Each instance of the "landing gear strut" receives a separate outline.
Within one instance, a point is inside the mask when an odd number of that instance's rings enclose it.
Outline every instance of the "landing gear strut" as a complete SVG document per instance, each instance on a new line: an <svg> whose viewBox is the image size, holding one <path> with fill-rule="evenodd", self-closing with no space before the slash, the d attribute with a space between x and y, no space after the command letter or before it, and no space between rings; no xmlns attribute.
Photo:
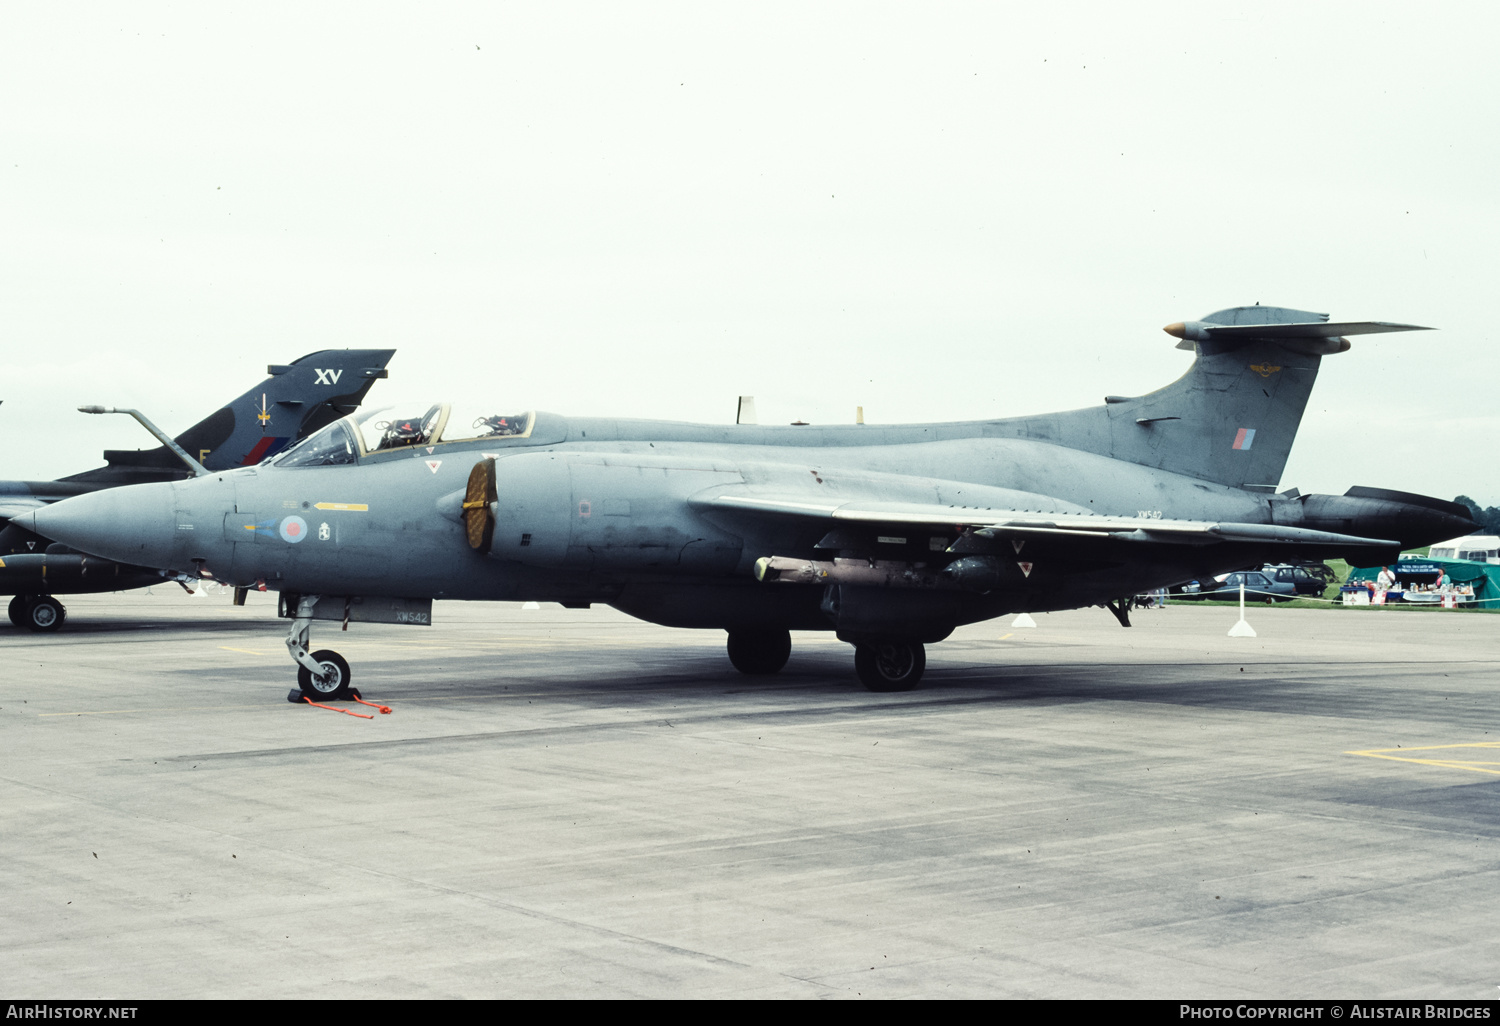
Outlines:
<svg viewBox="0 0 1500 1026"><path fill-rule="evenodd" d="M917 686L925 668L925 648L921 642L889 639L855 644L855 666L858 677L869 690L877 692L892 692L912 690Z"/></svg>
<svg viewBox="0 0 1500 1026"><path fill-rule="evenodd" d="M61 627L66 617L66 608L53 597L44 595L30 595L18 594L9 602L8 613L13 624L35 632L55 632Z"/></svg>
<svg viewBox="0 0 1500 1026"><path fill-rule="evenodd" d="M346 660L335 651L325 650L309 653L312 615L320 596L304 595L299 597L296 613L286 644L291 655L298 665L298 684L303 695L314 702L347 697L351 676L350 667Z"/></svg>
<svg viewBox="0 0 1500 1026"><path fill-rule="evenodd" d="M727 650L730 661L737 670L748 675L768 675L777 673L784 667L790 655L791 643L789 630L728 630Z"/></svg>

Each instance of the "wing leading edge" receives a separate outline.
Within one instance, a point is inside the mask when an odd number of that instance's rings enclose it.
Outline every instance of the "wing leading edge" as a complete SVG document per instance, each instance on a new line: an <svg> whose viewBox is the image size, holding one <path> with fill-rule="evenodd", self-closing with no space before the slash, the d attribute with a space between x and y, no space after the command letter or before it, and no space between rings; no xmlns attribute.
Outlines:
<svg viewBox="0 0 1500 1026"><path fill-rule="evenodd" d="M1159 544L1206 545L1227 542L1274 543L1391 549L1400 545L1396 540L1370 538L1285 525L1105 516L1086 514L901 503L855 502L839 504L821 504L765 497L723 495L696 501L711 508L777 516L877 525L964 528L981 538L1041 536L1067 536Z"/></svg>

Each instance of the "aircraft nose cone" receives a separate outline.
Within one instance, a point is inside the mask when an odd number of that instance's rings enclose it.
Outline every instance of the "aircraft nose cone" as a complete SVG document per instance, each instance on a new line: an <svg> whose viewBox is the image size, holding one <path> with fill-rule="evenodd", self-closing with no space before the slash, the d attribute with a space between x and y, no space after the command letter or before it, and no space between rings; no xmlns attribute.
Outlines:
<svg viewBox="0 0 1500 1026"><path fill-rule="evenodd" d="M17 520L23 526L47 538L87 553L124 563L153 567L169 567L175 532L175 521L172 485L168 482L113 488L73 497L41 508Z"/></svg>

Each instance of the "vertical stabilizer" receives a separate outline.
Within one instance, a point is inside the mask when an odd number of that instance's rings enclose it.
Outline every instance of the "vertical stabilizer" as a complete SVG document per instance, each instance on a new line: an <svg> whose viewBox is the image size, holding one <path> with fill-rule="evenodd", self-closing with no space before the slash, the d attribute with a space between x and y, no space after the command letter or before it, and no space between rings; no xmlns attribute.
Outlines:
<svg viewBox="0 0 1500 1026"><path fill-rule="evenodd" d="M1191 332L1186 324L1179 347L1195 351L1194 364L1180 380L1145 396L1107 405L1115 457L1234 486L1274 490L1279 482L1319 370L1322 355L1350 348L1342 337L1299 339L1265 337L1272 325L1326 325L1329 315L1275 307L1256 306L1227 309L1204 317ZM1216 337L1215 327L1242 328L1233 338Z"/></svg>
<svg viewBox="0 0 1500 1026"><path fill-rule="evenodd" d="M271 365L267 379L174 438L179 445L212 472L256 464L358 407L376 380L387 376L386 366L396 350L349 349L316 351L288 365ZM105 450L107 466L62 480L96 484L123 484L177 479L186 476L181 461L164 446L142 450Z"/></svg>

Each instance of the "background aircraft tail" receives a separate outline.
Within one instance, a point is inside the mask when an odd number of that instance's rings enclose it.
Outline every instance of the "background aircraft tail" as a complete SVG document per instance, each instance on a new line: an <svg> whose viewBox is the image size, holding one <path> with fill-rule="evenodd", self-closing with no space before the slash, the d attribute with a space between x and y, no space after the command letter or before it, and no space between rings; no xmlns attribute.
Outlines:
<svg viewBox="0 0 1500 1026"><path fill-rule="evenodd" d="M1166 332L1182 339L1177 348L1194 350L1196 358L1185 376L1168 386L1140 397L1107 396L1103 407L1023 420L1024 435L1230 486L1274 491L1279 483L1323 356L1349 350L1345 335L1422 329L1417 326L1379 322L1328 323L1328 315L1276 307L1252 306L1222 310L1197 321L1169 325Z"/></svg>
<svg viewBox="0 0 1500 1026"><path fill-rule="evenodd" d="M387 376L386 365L396 351L388 349L349 349L316 351L288 365L271 365L267 379L179 435L174 440L211 471L257 464L359 406L375 381ZM149 450L105 450L106 467L62 479L95 484L118 484L176 480L190 475L182 463L163 445Z"/></svg>

